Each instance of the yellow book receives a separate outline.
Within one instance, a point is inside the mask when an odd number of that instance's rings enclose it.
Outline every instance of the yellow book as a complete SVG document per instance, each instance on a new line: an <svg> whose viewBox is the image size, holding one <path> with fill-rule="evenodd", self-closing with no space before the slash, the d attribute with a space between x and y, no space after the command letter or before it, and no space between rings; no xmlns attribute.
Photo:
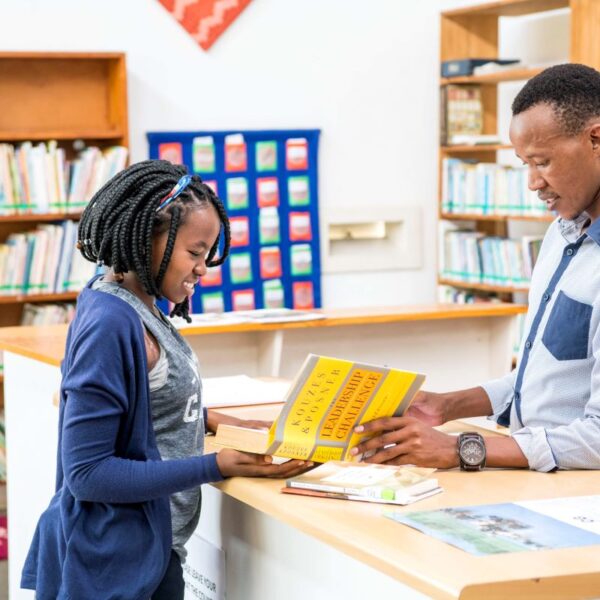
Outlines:
<svg viewBox="0 0 600 600"><path fill-rule="evenodd" d="M231 426L219 426L213 442L217 445L250 452L317 462L326 462L332 460L353 460L349 452L364 436L353 433L357 425L382 417L399 416L404 413L425 379L424 375L390 368L309 354L286 395L282 411L269 430L254 430Z"/></svg>

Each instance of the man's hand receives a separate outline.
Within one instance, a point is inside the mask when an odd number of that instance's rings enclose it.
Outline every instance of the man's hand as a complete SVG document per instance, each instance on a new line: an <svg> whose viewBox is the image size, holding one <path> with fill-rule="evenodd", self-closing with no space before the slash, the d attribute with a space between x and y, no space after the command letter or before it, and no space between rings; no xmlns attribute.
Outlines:
<svg viewBox="0 0 600 600"><path fill-rule="evenodd" d="M447 420L445 415L446 401L443 395L433 392L419 391L410 405L406 412L406 416L413 417L426 424L433 427L443 424Z"/></svg>
<svg viewBox="0 0 600 600"><path fill-rule="evenodd" d="M236 476L251 477L285 478L292 477L301 473L313 466L313 463L308 461L292 460L279 465L272 464L273 457L248 453L226 448L223 448L217 455L217 464L221 473L224 478Z"/></svg>
<svg viewBox="0 0 600 600"><path fill-rule="evenodd" d="M356 455L375 451L364 462L395 464L393 465L410 464L426 467L451 468L459 466L459 460L457 450L457 438L440 432L426 425L415 417L386 417L369 422L355 428L355 432L376 436L361 443L351 450L351 454Z"/></svg>

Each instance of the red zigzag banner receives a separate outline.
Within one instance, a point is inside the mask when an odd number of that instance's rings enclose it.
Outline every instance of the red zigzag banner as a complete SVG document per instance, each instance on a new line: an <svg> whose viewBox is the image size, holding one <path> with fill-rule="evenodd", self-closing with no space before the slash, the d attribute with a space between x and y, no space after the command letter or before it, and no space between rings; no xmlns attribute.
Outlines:
<svg viewBox="0 0 600 600"><path fill-rule="evenodd" d="M158 0L190 34L204 50L208 50L250 2L252 0Z"/></svg>

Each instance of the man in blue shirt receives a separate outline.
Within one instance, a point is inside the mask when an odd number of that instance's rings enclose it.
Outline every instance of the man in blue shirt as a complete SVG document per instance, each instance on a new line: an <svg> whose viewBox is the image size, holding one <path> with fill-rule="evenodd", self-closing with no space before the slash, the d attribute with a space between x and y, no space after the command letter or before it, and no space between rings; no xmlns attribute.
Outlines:
<svg viewBox="0 0 600 600"><path fill-rule="evenodd" d="M357 446L354 453L375 452L368 460L372 462L399 464L409 463L446 468L460 466L466 470L478 470L484 467L527 467L541 471L600 468L600 218L600 73L592 68L575 64L565 64L549 68L527 82L513 102L510 138L517 155L528 168L528 186L560 217L551 224L544 240L531 282L525 332L517 368L505 377L474 388L448 393L421 392L404 417L375 420L358 428L358 432L375 434L374 438ZM483 437L475 433L455 438L432 428L452 419L486 415L502 424L510 426L511 436Z"/></svg>

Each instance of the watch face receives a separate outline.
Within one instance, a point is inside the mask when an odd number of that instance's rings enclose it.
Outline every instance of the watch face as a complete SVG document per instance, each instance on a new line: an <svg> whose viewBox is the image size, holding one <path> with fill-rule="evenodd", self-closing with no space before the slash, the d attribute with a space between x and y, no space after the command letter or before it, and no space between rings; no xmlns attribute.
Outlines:
<svg viewBox="0 0 600 600"><path fill-rule="evenodd" d="M465 463L469 465L478 465L484 460L484 450L480 441L475 439L464 441L460 448L460 456Z"/></svg>

